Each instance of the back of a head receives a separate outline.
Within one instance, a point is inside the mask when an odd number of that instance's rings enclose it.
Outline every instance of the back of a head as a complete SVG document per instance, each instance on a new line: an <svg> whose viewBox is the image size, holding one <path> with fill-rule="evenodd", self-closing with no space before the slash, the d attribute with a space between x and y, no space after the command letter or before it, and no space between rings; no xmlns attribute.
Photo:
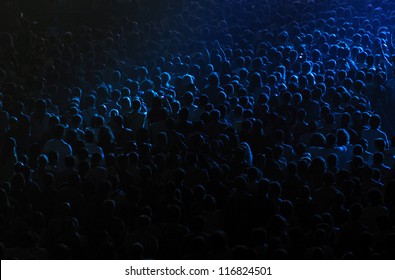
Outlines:
<svg viewBox="0 0 395 280"><path fill-rule="evenodd" d="M218 121L220 118L220 112L217 110L215 109L210 112L210 116L212 121Z"/></svg>
<svg viewBox="0 0 395 280"><path fill-rule="evenodd" d="M54 127L53 134L55 139L62 139L64 135L65 131L65 127L62 125L57 125Z"/></svg>
<svg viewBox="0 0 395 280"><path fill-rule="evenodd" d="M219 82L219 78L217 73L215 72L214 72L210 74L208 78L208 82L210 86L218 86Z"/></svg>
<svg viewBox="0 0 395 280"><path fill-rule="evenodd" d="M114 124L118 127L122 127L124 122L124 120L122 116L121 115L117 115L113 117L112 120L113 124Z"/></svg>
<svg viewBox="0 0 395 280"><path fill-rule="evenodd" d="M313 121L309 121L308 123L308 127L307 127L309 132L312 133L316 132L318 124L317 126L317 122Z"/></svg>
<svg viewBox="0 0 395 280"><path fill-rule="evenodd" d="M306 116L307 115L305 110L303 108L299 108L297 112L297 119L301 121L304 120L305 120Z"/></svg>
<svg viewBox="0 0 395 280"><path fill-rule="evenodd" d="M181 120L187 120L189 117L189 109L185 107L184 107L180 109L178 113L178 118Z"/></svg>
<svg viewBox="0 0 395 280"><path fill-rule="evenodd" d="M364 151L362 145L358 144L354 146L353 149L353 155L355 155L362 156Z"/></svg>
<svg viewBox="0 0 395 280"><path fill-rule="evenodd" d="M333 133L328 133L330 134L326 135L326 143L329 147L333 147L337 145L337 138L335 134Z"/></svg>
<svg viewBox="0 0 395 280"><path fill-rule="evenodd" d="M309 145L315 147L324 147L326 143L326 138L320 133L313 133L310 139Z"/></svg>
<svg viewBox="0 0 395 280"><path fill-rule="evenodd" d="M369 123L371 128L374 129L378 129L381 124L381 119L379 115L375 114L371 116Z"/></svg>
<svg viewBox="0 0 395 280"><path fill-rule="evenodd" d="M103 159L101 154L96 152L96 153L93 154L91 159L91 163L92 167L95 167L99 165L102 159Z"/></svg>
<svg viewBox="0 0 395 280"><path fill-rule="evenodd" d="M167 208L167 217L169 222L178 222L181 217L182 212L180 207L174 204L173 205L169 205Z"/></svg>
<svg viewBox="0 0 395 280"><path fill-rule="evenodd" d="M362 205L359 203L355 203L351 205L350 210L350 214L353 219L357 219L361 217L363 209Z"/></svg>
<svg viewBox="0 0 395 280"><path fill-rule="evenodd" d="M72 116L71 121L70 121L72 126L76 128L80 127L82 123L82 118L80 114L76 114Z"/></svg>
<svg viewBox="0 0 395 280"><path fill-rule="evenodd" d="M140 109L141 105L141 104L140 100L136 99L135 98L132 102L132 109L136 111Z"/></svg>

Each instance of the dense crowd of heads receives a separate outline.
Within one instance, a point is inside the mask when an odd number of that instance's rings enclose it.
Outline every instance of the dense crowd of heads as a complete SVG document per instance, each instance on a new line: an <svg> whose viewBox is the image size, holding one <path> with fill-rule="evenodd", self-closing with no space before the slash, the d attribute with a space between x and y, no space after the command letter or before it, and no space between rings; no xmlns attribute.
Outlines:
<svg viewBox="0 0 395 280"><path fill-rule="evenodd" d="M76 23L66 33L60 25L38 30L34 23L24 18L15 19L13 30L0 35L0 257L10 259L395 259L395 111L395 52L392 26L395 22L395 3L386 0L346 1L263 1L241 0L223 1L205 0L201 1L168 1L162 16L147 22L135 21L127 16L103 18L101 24L89 26Z"/></svg>

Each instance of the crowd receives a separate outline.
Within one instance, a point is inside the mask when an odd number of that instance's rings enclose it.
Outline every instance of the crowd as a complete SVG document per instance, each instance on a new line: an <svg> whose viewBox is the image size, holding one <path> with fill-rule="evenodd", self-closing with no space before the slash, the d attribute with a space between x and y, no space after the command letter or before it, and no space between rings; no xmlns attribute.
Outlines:
<svg viewBox="0 0 395 280"><path fill-rule="evenodd" d="M65 33L60 26L50 26L43 31L25 17L16 18L12 30L0 33L0 259L395 259L395 51L392 26L395 22L395 3L385 0L317 0L167 1L160 17L142 23L126 16L103 18L99 26L75 25Z"/></svg>

